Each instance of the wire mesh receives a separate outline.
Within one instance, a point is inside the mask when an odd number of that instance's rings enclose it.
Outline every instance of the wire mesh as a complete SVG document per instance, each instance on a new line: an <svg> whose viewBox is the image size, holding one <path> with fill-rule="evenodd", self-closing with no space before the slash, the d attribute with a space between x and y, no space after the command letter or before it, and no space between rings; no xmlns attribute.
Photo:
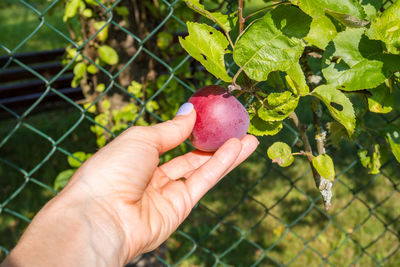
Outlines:
<svg viewBox="0 0 400 267"><path fill-rule="evenodd" d="M250 159L227 177L198 204L183 225L166 243L167 250L166 255L154 254L159 264L170 266L284 266L326 265L333 266L397 266L400 262L400 215L399 166L392 157L382 168L380 174L370 175L362 168L357 155L358 146L347 144L334 154L337 173L334 189L333 208L327 212L322 208L320 196L316 190L307 163L299 159L293 168L282 169L272 164L266 157L266 149L274 140L284 140L297 150L299 135L290 123L284 123L284 130L275 137L261 138L261 146ZM92 101L93 106L114 89L135 98L140 111L131 124L135 124L141 116L149 116L158 121L162 121L161 115L148 109L147 104L158 98L172 80L183 87L189 94L195 90L193 84L176 74L185 63L193 61L187 56L173 66L167 61L147 48L145 44L154 41L154 36L163 30L163 26L172 19L184 26L184 22L175 13L180 1L158 1L167 11L161 23L151 30L145 38L141 38L114 21L113 11L121 1L116 1L108 8L100 3L107 17L107 24L113 25L137 42L136 52L118 72L111 72L98 64L82 52L95 35L78 44L67 34L51 24L46 17L62 0L47 2L44 8L39 9L30 1L18 0L19 7L34 13L39 20L33 30L14 47L8 47L0 42L0 47L9 58L6 64L1 67L0 72L10 69L12 64L22 67L44 82L46 88L32 105L20 113L0 103L0 107L10 118L1 120L0 165L1 184L0 211L0 255L3 259L16 243L18 237L41 206L58 192L52 188L52 182L57 173L66 167L65 159L80 147L82 140L74 141L76 136L89 136L88 125L99 125L88 111L90 107L84 107L51 86L57 79L66 73L77 57L81 56L93 64L105 75L107 82L105 91ZM63 41L77 49L78 53L58 74L49 78L36 71L30 66L14 56L44 28L59 36ZM145 102L131 94L126 87L118 83L118 78L140 55L152 59L163 68L168 78ZM62 109L38 112L44 98L50 94L56 94L64 104ZM384 116L373 117L383 123L400 122L400 114L395 114L389 118ZM234 1L228 1L228 10L234 8ZM45 147L39 152L35 150L38 146ZM95 138L87 137L83 141Z"/></svg>

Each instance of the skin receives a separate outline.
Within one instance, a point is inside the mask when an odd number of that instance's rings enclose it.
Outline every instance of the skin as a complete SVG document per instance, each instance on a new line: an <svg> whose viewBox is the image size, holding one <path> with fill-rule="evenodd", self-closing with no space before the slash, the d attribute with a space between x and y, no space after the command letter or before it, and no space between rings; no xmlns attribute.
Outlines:
<svg viewBox="0 0 400 267"><path fill-rule="evenodd" d="M159 166L159 155L177 146L188 138L194 126L196 115L193 109L188 115L176 116L173 120L150 127L132 127L100 150L81 166L65 188L42 208L30 224L18 243L1 266L38 266L122 266L141 254L155 249L171 235L184 220L201 197L225 175L243 161L256 149L258 142L254 136L247 135L240 139L234 138L229 140L214 153L208 153L195 150Z"/></svg>

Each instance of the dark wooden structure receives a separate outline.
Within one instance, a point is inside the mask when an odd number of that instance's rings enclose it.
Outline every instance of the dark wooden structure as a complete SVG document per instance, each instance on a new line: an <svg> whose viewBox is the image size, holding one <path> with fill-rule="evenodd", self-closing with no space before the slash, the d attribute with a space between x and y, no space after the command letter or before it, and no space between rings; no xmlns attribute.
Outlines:
<svg viewBox="0 0 400 267"><path fill-rule="evenodd" d="M41 97L46 90L46 83L40 79L28 69L15 62L14 59L18 60L30 68L44 77L49 81L64 68L61 62L62 57L65 52L64 48L55 50L16 54L12 56L0 56L0 103L8 108L15 110L26 109ZM73 78L73 74L71 70L67 70L58 79L53 82L50 86L63 94L73 100L78 100L83 98L82 92L80 87L74 88L71 87L71 82ZM41 105L52 106L56 107L61 102L67 103L61 100L60 96L57 96L56 93L49 91L41 101ZM6 112L0 105L0 113Z"/></svg>

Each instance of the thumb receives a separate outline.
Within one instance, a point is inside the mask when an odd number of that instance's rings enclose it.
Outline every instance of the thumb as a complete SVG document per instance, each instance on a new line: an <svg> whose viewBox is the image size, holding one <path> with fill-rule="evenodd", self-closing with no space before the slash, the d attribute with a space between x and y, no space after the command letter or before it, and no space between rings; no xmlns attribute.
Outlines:
<svg viewBox="0 0 400 267"><path fill-rule="evenodd" d="M153 134L151 135L152 140L157 146L159 153L163 153L174 148L183 142L188 138L192 131L196 120L196 113L194 109L193 104L189 103L184 103L179 109L174 119L155 125L150 127Z"/></svg>

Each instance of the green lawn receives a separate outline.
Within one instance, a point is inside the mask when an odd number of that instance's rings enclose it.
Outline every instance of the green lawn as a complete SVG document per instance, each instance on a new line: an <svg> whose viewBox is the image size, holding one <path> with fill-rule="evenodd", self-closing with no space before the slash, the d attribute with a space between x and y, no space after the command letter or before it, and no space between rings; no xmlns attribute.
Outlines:
<svg viewBox="0 0 400 267"><path fill-rule="evenodd" d="M400 261L400 223L400 192L398 188L400 181L400 166L392 156L379 175L369 175L358 161L357 148L349 143L341 143L341 150L330 149L329 153L334 159L338 179L333 189L332 208L328 212L324 211L307 162L298 156L291 167L283 168L273 165L266 155L266 150L273 141L282 140L292 145L298 140L287 127L276 137L260 138L261 143L256 153L206 195L180 228L167 242L168 249L167 258L168 263L183 266L251 266L257 263L261 266L277 266L281 265L304 266L334 265L339 266L375 266L377 261L382 261L382 266L398 266ZM1 247L8 250L13 247L28 223L17 214L30 218L56 193L50 190L57 174L68 168L67 156L59 150L96 152L96 142L94 134L89 131L90 123L85 119L55 149L50 140L56 141L76 123L82 114L72 107L32 114L22 120L22 125L15 119L0 119L0 145L14 128L18 128L12 136L0 149L0 205L8 200L26 181L22 170L27 172L34 171L29 181L19 194L9 202L0 214L0 261L6 256ZM17 52L42 50L64 47L68 44L65 39L44 24L40 26L40 17L18 1L7 0L7 8L0 9L0 43L12 51L34 31L38 30ZM62 20L63 6L57 6L44 15L44 20L66 34L67 30ZM42 13L52 2L45 0L29 1ZM262 0L247 0L246 13L256 9L263 4ZM381 124L381 117L377 115L369 116L367 125L372 128ZM299 106L302 122L311 123L309 110ZM52 139L47 139L31 129L36 129ZM178 150L173 151L174 155L182 153ZM0 48L0 54L7 53Z"/></svg>
<svg viewBox="0 0 400 267"><path fill-rule="evenodd" d="M62 21L63 13L63 8L62 1L51 9L42 17L33 10L42 13L51 5L50 1L37 0L35 1L26 1L31 3L32 7L29 7L23 4L18 1L14 1L12 4L8 4L4 7L0 9L0 44L12 51L17 48L16 53L46 50L66 47L68 45L68 41L58 33L47 25L51 25L67 36L69 36L66 24ZM5 49L0 47L0 55L4 55L8 53Z"/></svg>

